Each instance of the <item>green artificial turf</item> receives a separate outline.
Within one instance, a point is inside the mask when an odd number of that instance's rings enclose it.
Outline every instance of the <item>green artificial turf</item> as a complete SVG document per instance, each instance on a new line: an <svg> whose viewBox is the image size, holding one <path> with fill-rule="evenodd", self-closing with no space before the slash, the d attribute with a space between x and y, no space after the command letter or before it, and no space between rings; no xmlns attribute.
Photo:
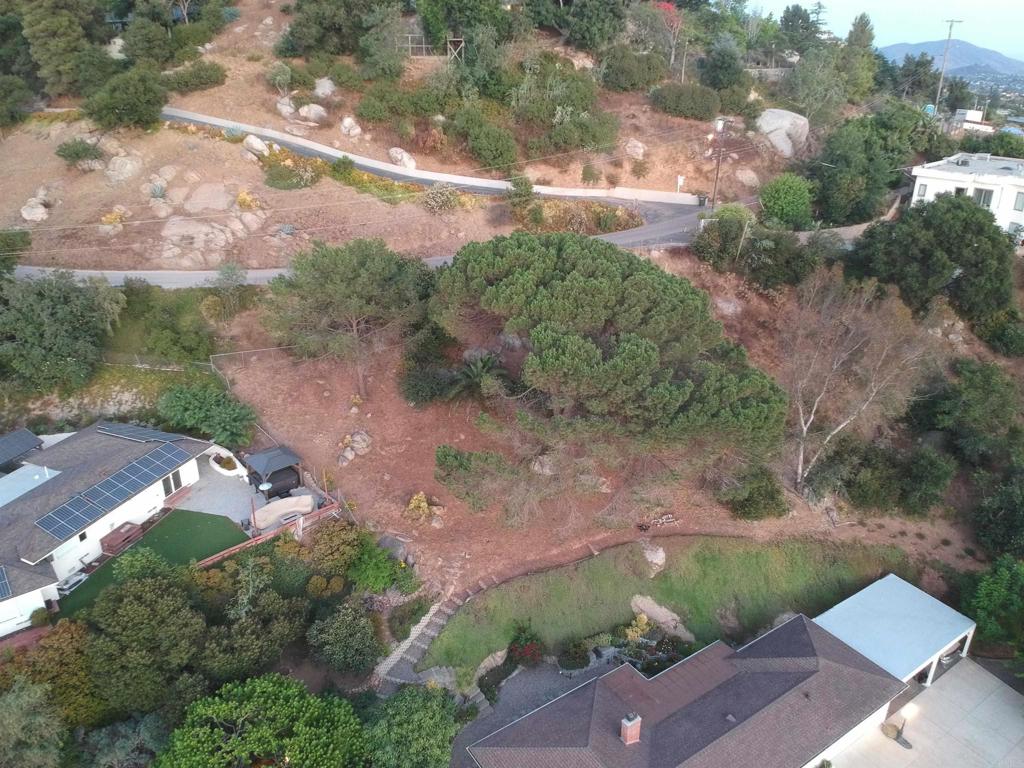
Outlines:
<svg viewBox="0 0 1024 768"><path fill-rule="evenodd" d="M248 539L238 526L226 517L180 509L173 511L148 531L132 547L148 547L173 564L187 564L193 560L201 560ZM60 617L70 617L91 605L102 590L113 582L113 558L105 563L90 576L86 582L60 601Z"/></svg>

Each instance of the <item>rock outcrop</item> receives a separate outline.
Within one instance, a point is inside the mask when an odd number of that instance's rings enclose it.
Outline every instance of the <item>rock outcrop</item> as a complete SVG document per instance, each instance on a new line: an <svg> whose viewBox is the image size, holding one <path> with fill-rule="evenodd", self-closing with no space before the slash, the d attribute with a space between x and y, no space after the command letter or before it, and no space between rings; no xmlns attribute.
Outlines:
<svg viewBox="0 0 1024 768"><path fill-rule="evenodd" d="M325 108L318 104L310 103L299 108L298 112L299 116L306 120L319 125L325 123L328 119L328 114Z"/></svg>
<svg viewBox="0 0 1024 768"><path fill-rule="evenodd" d="M125 155L112 157L107 165L105 173L109 181L113 184L120 184L132 178L140 173L142 169L142 162L139 157L131 155Z"/></svg>
<svg viewBox="0 0 1024 768"><path fill-rule="evenodd" d="M392 147L388 152L391 162L406 169L413 170L416 168L416 160L405 150L398 147Z"/></svg>
<svg viewBox="0 0 1024 768"><path fill-rule="evenodd" d="M809 132L809 123L806 117L790 111L772 108L764 110L757 122L757 129L766 136L776 150L784 157L791 158L802 150L806 144Z"/></svg>
<svg viewBox="0 0 1024 768"><path fill-rule="evenodd" d="M645 155L647 150L647 146L636 138L630 138L625 147L625 154L632 159L640 161L644 160Z"/></svg>
<svg viewBox="0 0 1024 768"><path fill-rule="evenodd" d="M255 155L267 156L270 154L270 150L268 146L263 140L256 136L248 133L243 141L243 146Z"/></svg>

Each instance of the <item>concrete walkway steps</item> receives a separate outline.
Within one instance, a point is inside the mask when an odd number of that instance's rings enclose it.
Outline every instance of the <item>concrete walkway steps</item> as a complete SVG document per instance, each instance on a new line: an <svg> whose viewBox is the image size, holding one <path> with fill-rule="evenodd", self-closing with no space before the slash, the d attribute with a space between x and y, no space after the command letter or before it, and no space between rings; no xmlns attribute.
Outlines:
<svg viewBox="0 0 1024 768"><path fill-rule="evenodd" d="M425 656L432 642L445 626L448 620L461 605L462 601L456 598L447 597L433 605L418 623L412 629L408 638L400 643L374 670L373 676L378 682L378 691L385 696L395 692L400 685L426 682L426 680L415 668ZM451 685L455 686L453 676Z"/></svg>

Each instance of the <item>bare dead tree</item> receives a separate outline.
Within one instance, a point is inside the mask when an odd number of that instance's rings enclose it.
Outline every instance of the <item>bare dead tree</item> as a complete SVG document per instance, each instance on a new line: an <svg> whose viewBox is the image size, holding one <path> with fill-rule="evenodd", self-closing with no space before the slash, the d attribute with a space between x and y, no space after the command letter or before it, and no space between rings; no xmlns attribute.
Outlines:
<svg viewBox="0 0 1024 768"><path fill-rule="evenodd" d="M863 428L903 412L917 385L937 357L935 341L916 323L909 309L894 295L880 296L877 284L872 281L856 284L844 282L840 266L820 271L808 279L799 292L798 303L782 327L786 329L783 341L787 366L786 382L793 412L792 425L795 456L794 487L802 493L808 477L836 437L856 424Z"/></svg>

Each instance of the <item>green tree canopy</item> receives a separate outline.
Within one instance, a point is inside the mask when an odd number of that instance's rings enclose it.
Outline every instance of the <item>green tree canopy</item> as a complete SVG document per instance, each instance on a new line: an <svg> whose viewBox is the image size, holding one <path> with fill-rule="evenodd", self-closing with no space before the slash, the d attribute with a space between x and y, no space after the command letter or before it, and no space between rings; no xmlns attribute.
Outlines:
<svg viewBox="0 0 1024 768"><path fill-rule="evenodd" d="M287 36L301 54L325 53L331 55L358 52L360 39L368 28L366 17L370 12L398 4L391 0L299 0Z"/></svg>
<svg viewBox="0 0 1024 768"><path fill-rule="evenodd" d="M849 92L848 73L840 51L836 47L829 46L816 48L805 54L782 82L782 91L789 104L797 111L806 116L811 123L817 126L832 119L840 106L847 100Z"/></svg>
<svg viewBox="0 0 1024 768"><path fill-rule="evenodd" d="M0 128L16 124L24 118L33 99L33 94L22 78L10 75L0 75Z"/></svg>
<svg viewBox="0 0 1024 768"><path fill-rule="evenodd" d="M124 295L104 281L77 282L68 272L58 272L46 277L32 280L6 281L0 285L0 364L9 375L31 388L41 391L63 386L79 386L85 382L99 361L103 339L110 331L125 303Z"/></svg>
<svg viewBox="0 0 1024 768"><path fill-rule="evenodd" d="M546 394L551 411L563 417L589 419L662 438L677 439L698 433L763 440L779 433L786 401L772 380L746 363L742 350L722 342L721 327L710 315L708 296L685 281L609 244L569 234L539 236L518 234L465 246L441 276L432 309L439 322L456 338L467 336L469 327L488 322L507 333L529 337L532 347L523 364L522 382Z"/></svg>
<svg viewBox="0 0 1024 768"><path fill-rule="evenodd" d="M940 195L935 201L914 206L896 221L878 223L869 228L858 242L848 264L850 273L859 277L875 276L881 281L896 284L905 302L916 311L924 311L934 297L944 294L963 317L976 323L1011 305L1013 289L1012 269L1013 249L1008 237L996 224L992 214L966 197Z"/></svg>
<svg viewBox="0 0 1024 768"><path fill-rule="evenodd" d="M167 98L167 92L162 86L157 72L145 67L136 67L110 79L84 103L84 111L105 129L123 126L148 127L156 123Z"/></svg>
<svg viewBox="0 0 1024 768"><path fill-rule="evenodd" d="M88 649L91 638L86 626L78 621L61 620L51 632L32 648L16 655L7 663L0 665L0 689L8 688L18 676L23 676L34 683L43 684L48 687L47 701L58 708L62 721L71 727L94 726L106 719L110 713L101 696L100 682L93 678L88 660Z"/></svg>
<svg viewBox="0 0 1024 768"><path fill-rule="evenodd" d="M873 25L867 13L860 13L854 19L846 39L847 46L868 50L873 49L874 41L874 32Z"/></svg>
<svg viewBox="0 0 1024 768"><path fill-rule="evenodd" d="M308 603L304 598L283 598L271 589L263 589L249 599L244 615L239 615L229 624L210 627L201 657L197 660L197 665L204 675L215 684L248 677L262 671L279 659L285 646L301 638L305 628ZM239 587L240 593L246 586L244 581Z"/></svg>
<svg viewBox="0 0 1024 768"><path fill-rule="evenodd" d="M172 43L167 31L161 24L143 17L136 17L127 27L123 34L124 46L124 53L134 62L149 61L161 67L171 60L174 54Z"/></svg>
<svg viewBox="0 0 1024 768"><path fill-rule="evenodd" d="M403 689L389 699L380 707L375 721L367 734L374 768L447 768L451 758L451 744L460 727L455 721L456 707L449 693L442 689L411 686Z"/></svg>
<svg viewBox="0 0 1024 768"><path fill-rule="evenodd" d="M947 110L953 114L959 109L969 108L977 100L975 94L971 91L970 82L964 78L960 77L952 77L945 83L943 96Z"/></svg>
<svg viewBox="0 0 1024 768"><path fill-rule="evenodd" d="M625 6L622 0L575 0L568 15L568 40L573 45L586 50L597 50L610 43L622 30L625 17Z"/></svg>
<svg viewBox="0 0 1024 768"><path fill-rule="evenodd" d="M1010 642L1020 647L1024 640L1024 562L1009 555L1003 555L965 592L963 606L964 612L976 620L979 639L992 642Z"/></svg>
<svg viewBox="0 0 1024 768"><path fill-rule="evenodd" d="M233 448L248 445L252 436L252 429L256 422L256 415L252 408L239 401L228 392L214 385L178 385L168 389L157 401L157 412L171 427L201 434L226 447Z"/></svg>
<svg viewBox="0 0 1024 768"><path fill-rule="evenodd" d="M1017 558L1024 558L1024 472L1018 471L983 499L973 514L973 524L977 540L991 556L1007 554Z"/></svg>
<svg viewBox="0 0 1024 768"><path fill-rule="evenodd" d="M200 651L206 630L204 617L192 607L184 588L161 577L126 581L104 589L88 612L87 620L97 632L88 649L93 678L101 682L103 696L114 710L126 715L135 711L152 711L168 700L174 682Z"/></svg>
<svg viewBox="0 0 1024 768"><path fill-rule="evenodd" d="M817 36L820 29L813 19L810 12L799 4L792 4L785 7L780 19L780 27L785 44L802 55L817 43Z"/></svg>
<svg viewBox="0 0 1024 768"><path fill-rule="evenodd" d="M30 46L31 56L38 66L39 75L44 82L46 90L52 97L72 92L75 82L75 55L88 46L87 32L95 29L99 16L98 4L93 0L34 0L21 4L23 33Z"/></svg>
<svg viewBox="0 0 1024 768"><path fill-rule="evenodd" d="M310 251L293 256L290 273L272 281L268 327L282 343L296 346L298 354L306 356L331 355L355 361L359 395L366 396L364 357L367 345L376 337L399 333L423 316L431 277L422 262L404 258L388 249L382 240L353 240L339 248L316 242Z"/></svg>
<svg viewBox="0 0 1024 768"><path fill-rule="evenodd" d="M10 689L0 695L0 768L59 768L65 729L56 711L48 699L49 688L45 685L31 682L19 677Z"/></svg>
<svg viewBox="0 0 1024 768"><path fill-rule="evenodd" d="M396 45L404 30L400 10L397 6L385 4L363 15L364 24L366 28L359 41L359 57L364 75L369 79L381 78L395 80L401 76L405 66L405 52Z"/></svg>
<svg viewBox="0 0 1024 768"><path fill-rule="evenodd" d="M818 185L817 204L821 218L833 226L868 221L880 213L894 171L884 150L883 143L871 118L859 118L845 123L829 136L822 152L809 170Z"/></svg>
<svg viewBox="0 0 1024 768"><path fill-rule="evenodd" d="M812 201L811 186L807 180L792 173L784 173L762 186L760 190L760 199L766 218L776 220L793 229L805 229L810 225L812 216L811 205Z"/></svg>
<svg viewBox="0 0 1024 768"><path fill-rule="evenodd" d="M959 359L953 365L954 377L928 401L924 401L918 411L926 412L923 428L945 430L950 436L955 450L963 460L974 466L1001 469L1022 458L1013 456L1021 444L1023 427L1021 419L1022 397L1020 388L1016 380L995 363L984 363L969 359Z"/></svg>
<svg viewBox="0 0 1024 768"><path fill-rule="evenodd" d="M301 682L275 674L224 685L215 695L195 701L187 710L184 723L172 734L169 745L156 761L155 768L235 768L242 765L288 765L294 768L364 768L367 755L363 728L348 702L338 698L312 696Z"/></svg>
<svg viewBox="0 0 1024 768"><path fill-rule="evenodd" d="M151 766L156 755L166 743L168 736L167 727L159 715L153 713L143 716L138 716L88 732L83 742L84 762L80 765L84 768L147 768Z"/></svg>
<svg viewBox="0 0 1024 768"><path fill-rule="evenodd" d="M716 37L701 67L701 80L703 84L716 90L723 90L734 86L743 84L747 77L743 68L742 53L735 39L730 35L723 32Z"/></svg>
<svg viewBox="0 0 1024 768"><path fill-rule="evenodd" d="M898 69L896 86L898 91L895 95L911 99L918 102L933 99L938 85L939 74L934 65L934 59L926 53L922 52L916 56L906 54L903 61Z"/></svg>
<svg viewBox="0 0 1024 768"><path fill-rule="evenodd" d="M343 671L361 673L369 671L385 651L369 615L358 604L348 602L338 607L329 617L313 623L308 630L307 639L320 657L333 668Z"/></svg>

